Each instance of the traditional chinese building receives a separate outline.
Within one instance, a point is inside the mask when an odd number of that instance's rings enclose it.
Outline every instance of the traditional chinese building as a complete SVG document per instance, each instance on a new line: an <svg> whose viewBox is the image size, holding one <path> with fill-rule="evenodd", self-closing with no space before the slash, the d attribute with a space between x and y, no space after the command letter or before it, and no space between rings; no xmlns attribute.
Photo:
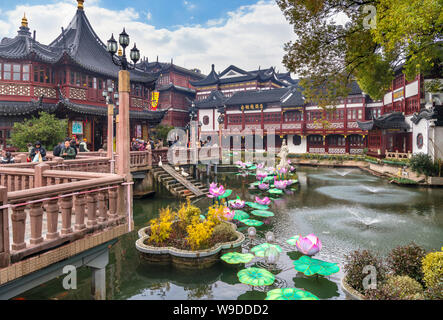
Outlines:
<svg viewBox="0 0 443 320"><path fill-rule="evenodd" d="M443 128L437 128L441 126L441 92L433 95L435 99L429 98L429 92L426 92L424 83L433 79L442 79L441 70L436 70L425 75L418 75L413 81L407 81L405 76L402 72L402 67L395 69L395 77L392 83L391 90L385 94L382 102L378 103L377 107L373 108L368 121L359 121L359 127L363 130L368 131L368 154L379 157L383 157L389 153L393 153L414 154L422 152L433 156L440 153L443 157L443 152L438 150L443 149ZM432 127L432 134L429 133Z"/></svg>
<svg viewBox="0 0 443 320"><path fill-rule="evenodd" d="M102 92L110 86L117 88L118 67L114 65L105 45L94 31L84 12L83 1L78 1L78 10L70 23L53 42L46 46L36 41L35 33L31 35L26 17L24 17L16 37L3 39L0 44L0 146L9 147L6 141L15 122L37 114L41 110L56 114L58 117L70 119L67 135L76 135L87 140L91 150L97 150L102 147L107 134L107 108ZM131 124L131 136L147 139L149 127L158 125L164 117L165 111L149 111L151 95L157 79L155 75L138 68L131 72L130 120Z"/></svg>
<svg viewBox="0 0 443 320"><path fill-rule="evenodd" d="M283 139L287 140L290 152L297 153L361 154L365 146L367 131L361 130L358 126L357 120L365 120L379 104L371 101L354 82L351 87L349 97L339 100L334 110L326 112L320 107L306 103L300 89L297 85L269 90L249 90L237 92L232 97L226 97L221 91L214 91L206 98L196 102L201 126L201 133L206 135L215 134L219 131L218 117L224 112L223 132L244 135L244 130L248 130L253 133L260 132L263 136L263 147L267 147L267 136L273 131L275 135L275 147L280 147Z"/></svg>
<svg viewBox="0 0 443 320"><path fill-rule="evenodd" d="M290 85L295 84L289 74L280 74L276 73L274 68L245 71L233 65L230 66L220 73L215 72L215 65L212 65L212 69L210 74L206 78L199 81L191 81L191 85L196 88L196 100L199 101L208 98L212 91L220 91L225 97L231 97L237 92L245 91L268 90L278 88L286 87Z"/></svg>
<svg viewBox="0 0 443 320"><path fill-rule="evenodd" d="M138 66L147 72L158 75L158 79L156 83L156 90L159 94L158 106L158 110L168 110L161 124L184 128L189 121L189 108L191 101L195 99L196 95L196 91L189 82L202 80L206 77L197 69L190 70L176 65L172 61L169 63L158 62L158 57L156 62L150 62L144 59Z"/></svg>

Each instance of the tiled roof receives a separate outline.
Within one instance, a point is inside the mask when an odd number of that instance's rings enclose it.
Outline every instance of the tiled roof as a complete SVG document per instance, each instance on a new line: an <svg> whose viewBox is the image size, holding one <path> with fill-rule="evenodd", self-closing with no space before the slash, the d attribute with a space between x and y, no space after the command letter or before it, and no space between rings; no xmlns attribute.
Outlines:
<svg viewBox="0 0 443 320"><path fill-rule="evenodd" d="M266 90L256 91L246 91L236 92L231 98L226 101L226 105L237 105L251 103L266 103L281 102L281 98L286 94L287 94L290 88L281 88L277 89Z"/></svg>

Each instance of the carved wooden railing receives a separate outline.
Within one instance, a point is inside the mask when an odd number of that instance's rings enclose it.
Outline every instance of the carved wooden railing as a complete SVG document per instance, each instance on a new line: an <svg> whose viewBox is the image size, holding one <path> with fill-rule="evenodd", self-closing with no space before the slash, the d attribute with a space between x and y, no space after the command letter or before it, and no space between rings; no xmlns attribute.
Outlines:
<svg viewBox="0 0 443 320"><path fill-rule="evenodd" d="M126 210L125 195L123 188L124 178L118 175L71 172L52 170L43 170L40 177L34 180L34 188L15 191L8 191L7 187L0 185L0 211L1 215L0 250L0 265L5 263L4 255L7 254L11 262L16 262L26 257L61 245L81 238L88 234L126 221ZM35 183L47 184L45 186L35 187ZM12 232L12 238L8 233Z"/></svg>
<svg viewBox="0 0 443 320"><path fill-rule="evenodd" d="M394 159L399 160L403 159L407 160L407 159L411 158L412 154L410 152L406 153L400 153L397 151L395 152L386 152L385 158L388 159Z"/></svg>

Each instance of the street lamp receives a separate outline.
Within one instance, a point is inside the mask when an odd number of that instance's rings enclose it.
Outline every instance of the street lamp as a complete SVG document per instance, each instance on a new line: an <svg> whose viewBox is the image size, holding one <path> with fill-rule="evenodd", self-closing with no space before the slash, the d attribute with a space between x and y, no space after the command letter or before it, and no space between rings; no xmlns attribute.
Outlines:
<svg viewBox="0 0 443 320"><path fill-rule="evenodd" d="M118 91L114 93L114 88L109 84L108 88L103 91L103 95L106 99L106 103L108 106L108 131L107 138L108 142L107 153L108 158L111 158L110 163L111 161L111 173L115 173L115 168L114 145L114 115L116 115L116 110L115 105L117 106L119 105L118 101L119 97Z"/></svg>
<svg viewBox="0 0 443 320"><path fill-rule="evenodd" d="M132 64L128 61L126 57L126 49L129 45L130 41L129 37L124 28L121 34L120 32L119 39L119 43L123 50L123 54L120 58L116 58L115 55L117 53L118 47L117 41L114 38L113 33L107 44L107 51L111 54L113 63L120 67L122 71L123 70L134 70L138 61L140 60L140 52L136 45L130 50L130 58L134 64Z"/></svg>

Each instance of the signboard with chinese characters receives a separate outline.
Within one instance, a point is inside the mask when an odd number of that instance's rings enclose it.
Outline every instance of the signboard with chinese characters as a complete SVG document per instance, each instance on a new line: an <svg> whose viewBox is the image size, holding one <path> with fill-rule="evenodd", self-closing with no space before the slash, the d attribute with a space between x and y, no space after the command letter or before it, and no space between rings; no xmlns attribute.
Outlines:
<svg viewBox="0 0 443 320"><path fill-rule="evenodd" d="M81 121L72 121L72 134L81 135L83 135L83 122Z"/></svg>
<svg viewBox="0 0 443 320"><path fill-rule="evenodd" d="M158 106L159 98L159 92L155 91L153 93L152 91L151 100L151 110L157 110Z"/></svg>
<svg viewBox="0 0 443 320"><path fill-rule="evenodd" d="M394 92L393 94L393 98L394 100L399 99L404 97L404 90L403 88L399 90Z"/></svg>
<svg viewBox="0 0 443 320"><path fill-rule="evenodd" d="M263 110L264 108L264 104L243 104L245 105L241 105L240 109L243 111L246 110Z"/></svg>

